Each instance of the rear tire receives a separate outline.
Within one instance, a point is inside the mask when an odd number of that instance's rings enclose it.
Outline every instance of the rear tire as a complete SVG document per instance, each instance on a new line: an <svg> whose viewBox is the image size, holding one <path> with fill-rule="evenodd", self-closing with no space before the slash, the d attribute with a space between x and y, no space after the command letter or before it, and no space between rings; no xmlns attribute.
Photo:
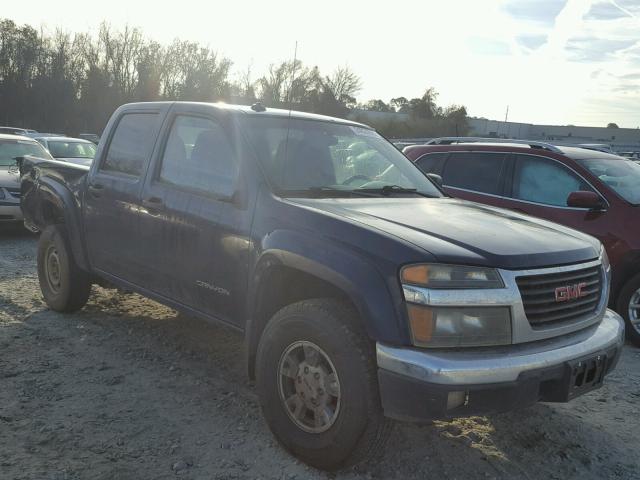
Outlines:
<svg viewBox="0 0 640 480"><path fill-rule="evenodd" d="M256 360L256 384L264 417L277 440L291 453L311 466L325 470L334 470L364 462L380 454L391 429L391 421L384 417L379 396L374 348L359 324L355 311L344 303L330 299L315 299L303 301L287 306L275 314L266 326L259 343Z"/></svg>
<svg viewBox="0 0 640 480"><path fill-rule="evenodd" d="M625 320L626 326L626 337L635 345L640 347L640 273L629 280L625 285L618 298L617 307L617 311L622 315Z"/></svg>
<svg viewBox="0 0 640 480"><path fill-rule="evenodd" d="M52 310L60 312L73 312L82 308L87 302L91 289L91 283L89 275L78 267L69 248L65 230L62 225L50 225L43 230L39 238L37 258L39 284L46 303Z"/></svg>

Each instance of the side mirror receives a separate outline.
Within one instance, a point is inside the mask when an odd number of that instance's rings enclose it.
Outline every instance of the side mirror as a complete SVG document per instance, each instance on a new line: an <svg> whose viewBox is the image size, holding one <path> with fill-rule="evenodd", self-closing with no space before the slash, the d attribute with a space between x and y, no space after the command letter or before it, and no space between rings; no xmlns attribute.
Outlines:
<svg viewBox="0 0 640 480"><path fill-rule="evenodd" d="M443 186L443 180L441 176L437 174L431 173L427 173L427 177L432 180L435 184L442 188Z"/></svg>
<svg viewBox="0 0 640 480"><path fill-rule="evenodd" d="M584 191L576 191L571 193L570 193L567 199L567 206L574 208L583 208L593 210L600 210L604 209L605 205L601 197L594 192Z"/></svg>

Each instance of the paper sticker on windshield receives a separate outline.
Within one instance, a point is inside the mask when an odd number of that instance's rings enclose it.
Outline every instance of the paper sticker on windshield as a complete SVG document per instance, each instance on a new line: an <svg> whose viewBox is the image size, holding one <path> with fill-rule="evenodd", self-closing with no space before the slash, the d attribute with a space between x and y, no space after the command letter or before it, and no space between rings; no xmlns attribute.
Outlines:
<svg viewBox="0 0 640 480"><path fill-rule="evenodd" d="M357 127L351 126L351 130L357 135L361 136L365 136L377 138L380 138L379 134L374 130L369 129L361 127Z"/></svg>

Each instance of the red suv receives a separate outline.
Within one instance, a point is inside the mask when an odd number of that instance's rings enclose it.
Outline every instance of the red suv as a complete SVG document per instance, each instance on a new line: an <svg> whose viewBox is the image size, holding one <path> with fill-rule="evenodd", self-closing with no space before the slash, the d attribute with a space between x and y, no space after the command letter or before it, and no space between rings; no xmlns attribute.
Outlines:
<svg viewBox="0 0 640 480"><path fill-rule="evenodd" d="M404 147L403 152L426 173L440 175L444 190L452 196L528 214L568 226L597 237L604 245L611 262L613 275L610 305L626 319L628 338L640 347L640 165L622 157L584 148L559 146L538 142L505 140L454 138L433 139L429 144Z"/></svg>

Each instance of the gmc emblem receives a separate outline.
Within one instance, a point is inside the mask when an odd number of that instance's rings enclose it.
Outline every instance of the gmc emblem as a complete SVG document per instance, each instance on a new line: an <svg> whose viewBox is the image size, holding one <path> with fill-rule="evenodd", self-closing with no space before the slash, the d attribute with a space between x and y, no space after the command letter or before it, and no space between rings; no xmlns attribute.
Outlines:
<svg viewBox="0 0 640 480"><path fill-rule="evenodd" d="M577 299L586 295L586 293L582 290L588 285L584 282L578 284L559 287L555 289L555 298L556 302L564 302Z"/></svg>

